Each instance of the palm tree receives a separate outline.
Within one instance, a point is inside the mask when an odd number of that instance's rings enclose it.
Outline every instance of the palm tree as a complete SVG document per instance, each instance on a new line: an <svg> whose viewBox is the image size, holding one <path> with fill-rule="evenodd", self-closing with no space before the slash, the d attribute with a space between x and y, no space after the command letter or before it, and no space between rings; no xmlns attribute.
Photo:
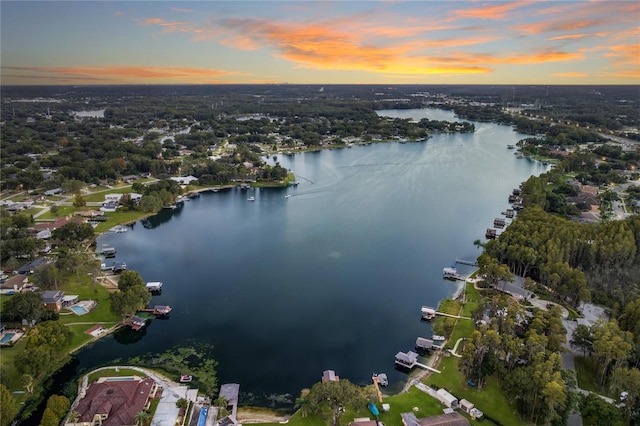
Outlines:
<svg viewBox="0 0 640 426"><path fill-rule="evenodd" d="M136 420L136 425L139 426L145 426L149 425L152 419L152 418L151 414L144 410L137 413L134 419Z"/></svg>
<svg viewBox="0 0 640 426"><path fill-rule="evenodd" d="M21 383L27 392L27 393L32 394L34 389L34 379L31 375L27 374L24 374L21 379Z"/></svg>
<svg viewBox="0 0 640 426"><path fill-rule="evenodd" d="M79 420L80 416L80 414L76 411L74 410L69 414L67 422L70 423L74 423L74 424Z"/></svg>

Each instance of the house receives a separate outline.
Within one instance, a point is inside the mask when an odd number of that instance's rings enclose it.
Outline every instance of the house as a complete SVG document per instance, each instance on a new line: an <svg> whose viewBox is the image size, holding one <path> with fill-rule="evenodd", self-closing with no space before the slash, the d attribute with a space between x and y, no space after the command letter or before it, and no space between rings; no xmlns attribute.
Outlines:
<svg viewBox="0 0 640 426"><path fill-rule="evenodd" d="M332 370L324 370L322 376L322 380L321 378L322 383L333 382L337 382L340 380L338 376L334 373L336 372Z"/></svg>
<svg viewBox="0 0 640 426"><path fill-rule="evenodd" d="M67 216L58 218L53 221L43 222L37 223L31 228L39 232L46 230L52 231L56 229L60 228L69 223L73 220L71 216Z"/></svg>
<svg viewBox="0 0 640 426"><path fill-rule="evenodd" d="M122 181L126 183L131 183L137 180L138 178L138 176L134 175L125 175L127 176L122 176Z"/></svg>
<svg viewBox="0 0 640 426"><path fill-rule="evenodd" d="M5 281L4 283L0 284L0 289L2 289L2 294L10 291L18 292L22 290L28 283L28 276L23 274L17 274L10 278Z"/></svg>
<svg viewBox="0 0 640 426"><path fill-rule="evenodd" d="M407 413L401 413L402 422L404 426L469 426L470 424L467 419L458 413L451 413L421 418L417 418L414 413L411 412Z"/></svg>
<svg viewBox="0 0 640 426"><path fill-rule="evenodd" d="M44 257L41 257L29 262L18 269L17 273L23 275L32 274L38 267L46 265L48 263L48 259Z"/></svg>
<svg viewBox="0 0 640 426"><path fill-rule="evenodd" d="M104 204L118 204L123 195L123 194L116 193L112 193L110 194L106 194L104 197Z"/></svg>
<svg viewBox="0 0 640 426"><path fill-rule="evenodd" d="M64 426L91 426L95 425L112 426L132 425L136 424L135 416L140 412L148 408L151 400L156 394L159 388L152 378L130 377L103 377L89 385L74 410L79 415L75 423L67 421Z"/></svg>
<svg viewBox="0 0 640 426"><path fill-rule="evenodd" d="M38 292L41 294L46 311L47 310L58 312L62 309L63 306L64 292L57 290L52 290L50 291L44 291Z"/></svg>
<svg viewBox="0 0 640 426"><path fill-rule="evenodd" d="M170 179L177 182L181 185L188 185L192 183L193 182L198 180L197 178L191 175L184 177L170 177Z"/></svg>
<svg viewBox="0 0 640 426"><path fill-rule="evenodd" d="M53 188L55 189L48 190L44 192L45 197L46 196L50 196L54 195L59 194L63 191L62 190L61 188Z"/></svg>

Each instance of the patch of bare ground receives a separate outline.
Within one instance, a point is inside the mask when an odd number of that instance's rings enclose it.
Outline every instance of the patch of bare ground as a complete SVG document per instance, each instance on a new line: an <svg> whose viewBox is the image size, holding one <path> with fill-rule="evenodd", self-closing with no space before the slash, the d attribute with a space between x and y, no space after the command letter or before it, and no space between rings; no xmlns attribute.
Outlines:
<svg viewBox="0 0 640 426"><path fill-rule="evenodd" d="M280 411L257 407L239 407L237 413L237 419L240 423L244 424L267 423L273 423L286 422L292 415Z"/></svg>

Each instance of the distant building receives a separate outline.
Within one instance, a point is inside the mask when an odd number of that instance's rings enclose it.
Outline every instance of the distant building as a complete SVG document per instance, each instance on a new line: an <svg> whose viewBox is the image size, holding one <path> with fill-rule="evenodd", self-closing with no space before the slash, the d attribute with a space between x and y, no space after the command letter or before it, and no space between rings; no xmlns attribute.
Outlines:
<svg viewBox="0 0 640 426"><path fill-rule="evenodd" d="M0 288L5 291L2 292L11 291L18 292L22 290L28 283L28 276L23 274L18 274L6 280L4 283L0 284Z"/></svg>
<svg viewBox="0 0 640 426"><path fill-rule="evenodd" d="M32 274L35 270L37 268L40 266L46 265L48 262L47 258L44 257L40 257L33 260L33 261L29 262L18 269L17 273L23 275Z"/></svg>

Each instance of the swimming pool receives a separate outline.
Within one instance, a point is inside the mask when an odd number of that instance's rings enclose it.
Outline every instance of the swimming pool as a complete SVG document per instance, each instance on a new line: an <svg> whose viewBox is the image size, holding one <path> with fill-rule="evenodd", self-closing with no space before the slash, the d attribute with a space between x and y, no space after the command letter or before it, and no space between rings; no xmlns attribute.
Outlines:
<svg viewBox="0 0 640 426"><path fill-rule="evenodd" d="M128 376L124 377L108 377L103 379L103 381L133 381L137 379L136 377L131 376Z"/></svg>
<svg viewBox="0 0 640 426"><path fill-rule="evenodd" d="M69 308L69 309L73 311L75 314L79 315L83 315L89 312L84 306L80 305L74 305Z"/></svg>
<svg viewBox="0 0 640 426"><path fill-rule="evenodd" d="M198 421L198 426L203 426L205 425L207 416L208 408L204 407L203 407L200 413L200 415Z"/></svg>
<svg viewBox="0 0 640 426"><path fill-rule="evenodd" d="M4 344L7 343L12 340L16 333L12 332L7 332L0 340L0 344Z"/></svg>

